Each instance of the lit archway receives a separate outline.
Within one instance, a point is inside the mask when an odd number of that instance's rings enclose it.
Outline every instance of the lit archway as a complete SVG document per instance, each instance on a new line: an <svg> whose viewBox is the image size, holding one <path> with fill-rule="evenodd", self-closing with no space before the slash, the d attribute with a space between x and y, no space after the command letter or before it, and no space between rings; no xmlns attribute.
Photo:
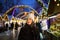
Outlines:
<svg viewBox="0 0 60 40"><path fill-rule="evenodd" d="M9 12L13 11L12 14L13 17L15 13L15 9L18 8L29 8L30 10L34 10L35 14L39 15L37 11L29 6L25 5L17 5L15 6L14 6L5 12L4 15L9 14ZM17 17L22 14L20 12L19 14L14 17Z"/></svg>

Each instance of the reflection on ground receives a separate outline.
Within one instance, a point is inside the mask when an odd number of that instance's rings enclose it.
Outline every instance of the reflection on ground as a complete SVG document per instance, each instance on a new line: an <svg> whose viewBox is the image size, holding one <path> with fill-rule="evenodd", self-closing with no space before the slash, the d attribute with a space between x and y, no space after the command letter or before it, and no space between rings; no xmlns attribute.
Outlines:
<svg viewBox="0 0 60 40"><path fill-rule="evenodd" d="M0 40L17 40L18 39L18 35L21 27L19 27L18 30L12 29L14 30L10 30L0 33Z"/></svg>

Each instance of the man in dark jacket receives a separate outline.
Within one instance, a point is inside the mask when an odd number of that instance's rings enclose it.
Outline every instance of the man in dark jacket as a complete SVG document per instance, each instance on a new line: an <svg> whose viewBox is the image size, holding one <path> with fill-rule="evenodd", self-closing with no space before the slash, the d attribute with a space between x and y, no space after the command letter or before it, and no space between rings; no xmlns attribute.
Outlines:
<svg viewBox="0 0 60 40"><path fill-rule="evenodd" d="M27 22L24 27L21 28L18 38L18 40L40 40L39 30L38 29L34 24L33 20L30 16L27 20Z"/></svg>
<svg viewBox="0 0 60 40"><path fill-rule="evenodd" d="M15 24L15 30L18 30L18 26L19 26L17 22Z"/></svg>
<svg viewBox="0 0 60 40"><path fill-rule="evenodd" d="M14 23L12 21L11 25L12 26L8 29L13 30L14 27Z"/></svg>

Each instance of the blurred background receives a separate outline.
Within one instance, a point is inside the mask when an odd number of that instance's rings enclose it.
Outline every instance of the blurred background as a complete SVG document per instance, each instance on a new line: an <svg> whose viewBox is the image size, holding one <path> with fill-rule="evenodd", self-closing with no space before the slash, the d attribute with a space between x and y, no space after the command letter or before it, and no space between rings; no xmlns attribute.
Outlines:
<svg viewBox="0 0 60 40"><path fill-rule="evenodd" d="M56 18L51 17L53 16L54 16L58 14L60 14L60 0L0 0L0 27L1 25L0 30L0 39L3 40L17 40L18 34L20 30L20 27L24 26L25 22L26 23L27 16L30 12L31 13L32 10L35 16L35 23L41 23L40 20L41 22L43 18L43 21L47 16L48 18L50 17L52 18L46 20L48 21L46 22L48 26L49 30L48 28L48 32L47 30L44 35L42 32L43 37L42 35L41 38L41 39L45 38L45 40L55 40L59 40L60 36L60 30L59 32L60 28L60 16ZM16 29L16 25L19 26L17 28L19 29ZM18 24L16 24L16 23L17 23ZM40 24L39 25L40 27ZM47 34L48 34L49 35L47 35ZM51 37L51 35L52 35L52 36ZM47 36L47 39L46 38Z"/></svg>

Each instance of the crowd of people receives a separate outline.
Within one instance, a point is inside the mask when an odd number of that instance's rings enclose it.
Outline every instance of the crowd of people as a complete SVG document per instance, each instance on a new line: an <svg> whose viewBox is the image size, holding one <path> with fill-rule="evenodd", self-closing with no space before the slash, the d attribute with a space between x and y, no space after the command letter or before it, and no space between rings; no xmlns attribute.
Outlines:
<svg viewBox="0 0 60 40"><path fill-rule="evenodd" d="M50 17L51 18L60 17L60 14L55 15L57 16L47 17L46 14L42 20L41 18L38 22L34 22L34 12L33 12L29 14L28 13L28 17L26 23L24 24L21 23L22 26L19 27L22 27L20 31L18 36L18 40L41 40L40 32L41 33L45 34L44 33L44 31L48 30L48 28L47 19L48 21ZM13 30L15 27L15 31L16 29L17 31L19 26L17 22L14 24L13 22L8 24L7 22L6 25L4 20L3 22L1 15L0 18L0 32L3 32L9 30ZM45 39L43 40L47 40L49 39ZM9 25L10 25L10 26L9 27ZM23 27L23 25L24 25L24 26Z"/></svg>

